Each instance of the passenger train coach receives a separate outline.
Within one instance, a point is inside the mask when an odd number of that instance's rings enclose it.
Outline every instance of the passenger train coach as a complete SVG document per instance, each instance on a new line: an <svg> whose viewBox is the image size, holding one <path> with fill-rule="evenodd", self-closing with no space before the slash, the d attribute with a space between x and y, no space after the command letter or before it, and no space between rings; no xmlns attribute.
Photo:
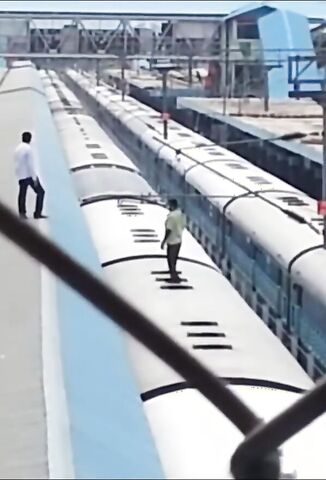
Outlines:
<svg viewBox="0 0 326 480"><path fill-rule="evenodd" d="M123 103L120 93L103 83L97 88L89 75L70 70L65 73L65 81L97 116L103 125L107 125L124 144L154 189L166 194L180 195L183 200L183 208L188 217L190 230L246 300L281 338L303 365L314 378L325 372L326 360L326 254L322 246L323 218L317 215L317 202L291 186L260 169L242 158L173 121L169 123L169 140L163 140L161 116L158 112L127 96Z"/></svg>
<svg viewBox="0 0 326 480"><path fill-rule="evenodd" d="M224 378L229 386L259 417L269 420L299 398L305 390L313 387L313 382L281 343L244 301L189 232L185 231L178 266L182 280L179 285L168 282L166 257L160 248L167 211L163 206L143 199L155 193L132 162L110 139L93 119L84 113L78 101L55 76L42 73L46 92L84 216L88 225L104 271L106 282L132 304L212 371ZM230 422L200 394L155 356L126 334L126 343L147 417L166 478L230 478L230 458L243 437ZM326 466L323 453L326 419L324 415L282 446L282 478L326 478ZM126 461L131 453L126 451Z"/></svg>

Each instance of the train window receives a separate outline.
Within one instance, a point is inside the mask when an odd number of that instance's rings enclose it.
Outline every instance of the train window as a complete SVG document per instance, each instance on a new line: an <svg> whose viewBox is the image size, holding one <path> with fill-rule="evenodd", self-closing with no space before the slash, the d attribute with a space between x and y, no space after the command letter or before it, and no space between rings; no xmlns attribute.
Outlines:
<svg viewBox="0 0 326 480"><path fill-rule="evenodd" d="M234 229L233 238L235 242L242 250L245 248L246 240L244 234L238 229Z"/></svg>
<svg viewBox="0 0 326 480"><path fill-rule="evenodd" d="M214 214L214 208L212 204L206 199L206 200L208 204L209 217L212 218L213 218Z"/></svg>
<svg viewBox="0 0 326 480"><path fill-rule="evenodd" d="M215 214L216 224L219 225L220 223L221 214L220 213L217 207L213 207L215 210Z"/></svg>
<svg viewBox="0 0 326 480"><path fill-rule="evenodd" d="M226 222L226 234L229 236L233 235L232 234L233 225L231 221L227 219Z"/></svg>
<svg viewBox="0 0 326 480"><path fill-rule="evenodd" d="M293 287L293 289L295 293L294 298L295 304L299 306L300 307L302 307L303 301L303 291L302 287L298 284L294 284Z"/></svg>
<svg viewBox="0 0 326 480"><path fill-rule="evenodd" d="M252 242L250 237L247 234L245 237L245 241L243 245L244 249L244 250L249 257L252 258L254 257L254 246Z"/></svg>
<svg viewBox="0 0 326 480"><path fill-rule="evenodd" d="M254 249L254 258L257 264L258 265L264 270L266 270L266 257L262 250L260 250L255 244Z"/></svg>
<svg viewBox="0 0 326 480"><path fill-rule="evenodd" d="M194 188L194 193L196 196L196 200L198 203L198 205L201 197L201 194L198 190Z"/></svg>

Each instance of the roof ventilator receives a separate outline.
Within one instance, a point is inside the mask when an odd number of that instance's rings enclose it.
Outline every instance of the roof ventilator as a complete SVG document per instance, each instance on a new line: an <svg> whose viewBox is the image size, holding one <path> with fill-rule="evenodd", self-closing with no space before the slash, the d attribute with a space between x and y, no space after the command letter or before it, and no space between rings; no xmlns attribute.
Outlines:
<svg viewBox="0 0 326 480"><path fill-rule="evenodd" d="M308 203L305 202L299 198L294 196L287 196L285 197L279 197L279 200L281 200L286 203L290 206L308 206Z"/></svg>

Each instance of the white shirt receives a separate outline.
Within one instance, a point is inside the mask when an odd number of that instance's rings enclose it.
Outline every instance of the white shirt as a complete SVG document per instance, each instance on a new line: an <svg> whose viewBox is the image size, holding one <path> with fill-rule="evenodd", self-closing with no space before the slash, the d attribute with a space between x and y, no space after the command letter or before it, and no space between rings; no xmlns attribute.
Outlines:
<svg viewBox="0 0 326 480"><path fill-rule="evenodd" d="M30 144L23 142L18 145L18 146L15 150L14 156L15 162L15 169L16 175L18 180L20 180L31 177L35 180L37 177L34 165L33 153Z"/></svg>
<svg viewBox="0 0 326 480"><path fill-rule="evenodd" d="M166 229L171 231L167 239L167 244L172 245L181 243L182 239L182 232L186 225L185 217L183 213L182 213L180 209L176 209L168 214L165 224Z"/></svg>

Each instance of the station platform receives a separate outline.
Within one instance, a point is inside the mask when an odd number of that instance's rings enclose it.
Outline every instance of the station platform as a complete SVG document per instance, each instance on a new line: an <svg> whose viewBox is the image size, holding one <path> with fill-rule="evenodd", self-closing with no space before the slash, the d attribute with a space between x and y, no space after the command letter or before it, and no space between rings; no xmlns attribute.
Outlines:
<svg viewBox="0 0 326 480"><path fill-rule="evenodd" d="M0 479L109 478L164 478L162 470L124 343L123 333L114 323L78 294L0 235ZM63 152L38 71L28 62L16 62L0 84L0 156L0 199L13 210L17 209L18 185L15 177L13 153L25 129L33 133L32 145L35 156L37 171L46 192L44 213L48 215L48 219L36 220L32 219L35 197L32 192L28 198L28 222L94 274L101 276L103 272L75 193Z"/></svg>
<svg viewBox="0 0 326 480"><path fill-rule="evenodd" d="M46 419L43 386L42 338L41 313L42 309L41 298L41 267L1 235L0 237L0 386L0 478L48 478ZM13 209L17 209L17 183L14 172L13 152L19 141L23 130L33 130L33 106L31 97L21 85L19 74L7 74L0 87L0 129L1 133L0 150L0 199ZM33 214L34 199L28 198L29 213ZM47 220L28 220L40 226Z"/></svg>
<svg viewBox="0 0 326 480"><path fill-rule="evenodd" d="M283 101L269 101L268 111L265 111L263 99L250 98L246 99L228 99L225 101L220 98L199 99L187 98L178 100L178 106L181 108L188 108L199 113L219 119L222 114L227 122L232 118L243 131L265 139L267 132L269 138L276 136L298 132L307 135L299 140L287 142L288 149L305 146L310 147L320 153L322 149L322 109L317 103L309 99L296 100L290 99ZM309 152L305 149L303 153L310 155L313 160L318 162L320 159L316 156L314 151Z"/></svg>
<svg viewBox="0 0 326 480"><path fill-rule="evenodd" d="M224 111L223 99L207 98L177 98L177 109L174 113L175 117L185 125L226 148L242 156L258 166L280 178L316 199L320 198L322 182L322 109L315 103L307 99L298 101L289 99L283 102L270 102L268 112L264 112L263 99L250 99L241 102L236 99L228 99ZM301 140L273 140L274 136L300 132L306 136Z"/></svg>

